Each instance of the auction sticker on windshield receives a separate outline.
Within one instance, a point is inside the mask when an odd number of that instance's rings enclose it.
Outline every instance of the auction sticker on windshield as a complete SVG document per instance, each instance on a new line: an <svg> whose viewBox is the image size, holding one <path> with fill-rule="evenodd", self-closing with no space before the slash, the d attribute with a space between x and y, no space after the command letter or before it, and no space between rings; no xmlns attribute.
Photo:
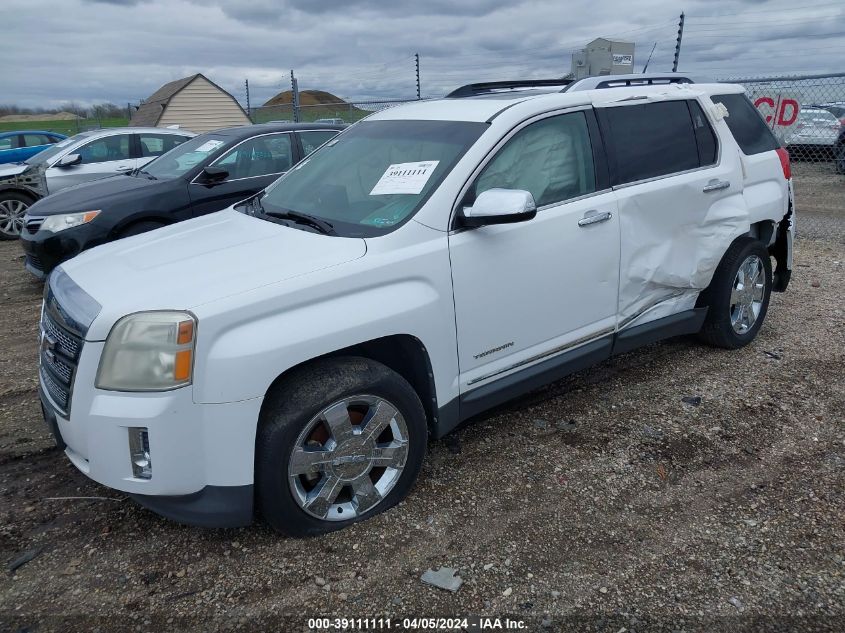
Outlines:
<svg viewBox="0 0 845 633"><path fill-rule="evenodd" d="M208 141L193 151L200 152L204 152L209 153L213 151L219 147L224 144L224 141L211 139L213 140L208 140Z"/></svg>
<svg viewBox="0 0 845 633"><path fill-rule="evenodd" d="M385 172L372 189L369 195L419 194L422 190L438 165L440 161L422 161L389 165Z"/></svg>

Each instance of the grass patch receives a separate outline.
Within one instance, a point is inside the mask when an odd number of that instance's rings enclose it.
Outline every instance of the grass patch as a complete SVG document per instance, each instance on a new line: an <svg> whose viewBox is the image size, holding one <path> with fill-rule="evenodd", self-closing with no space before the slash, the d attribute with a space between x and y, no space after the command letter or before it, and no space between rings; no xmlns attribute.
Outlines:
<svg viewBox="0 0 845 633"><path fill-rule="evenodd" d="M81 119L78 123L74 120L23 121L15 122L0 121L0 132L20 130L39 130L55 132L69 136L75 135L79 132L100 127L119 127L128 125L128 118L108 118L106 119L100 119L99 122L95 119Z"/></svg>

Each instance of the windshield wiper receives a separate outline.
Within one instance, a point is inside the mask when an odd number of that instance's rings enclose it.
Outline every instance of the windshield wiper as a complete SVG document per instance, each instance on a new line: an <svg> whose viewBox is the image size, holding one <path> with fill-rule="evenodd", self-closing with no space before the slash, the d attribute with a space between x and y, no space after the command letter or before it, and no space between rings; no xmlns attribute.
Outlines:
<svg viewBox="0 0 845 633"><path fill-rule="evenodd" d="M264 215L275 218L290 220L296 223L308 225L316 229L321 233L327 235L337 235L332 224L320 218L307 214L289 209L285 209L281 211L265 211L257 197L254 202L261 210Z"/></svg>

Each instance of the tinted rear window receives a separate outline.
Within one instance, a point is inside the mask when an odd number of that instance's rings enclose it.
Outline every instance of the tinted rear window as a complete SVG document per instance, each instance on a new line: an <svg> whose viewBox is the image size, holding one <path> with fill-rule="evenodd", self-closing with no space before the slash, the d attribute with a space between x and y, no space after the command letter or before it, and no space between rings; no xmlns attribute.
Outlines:
<svg viewBox="0 0 845 633"><path fill-rule="evenodd" d="M685 101L664 102L608 108L604 110L615 155L616 171L616 184L622 184L669 174L699 167L698 146L688 107Z"/></svg>
<svg viewBox="0 0 845 633"><path fill-rule="evenodd" d="M744 94L727 94L725 95L715 95L711 97L714 103L721 103L728 109L728 115L725 120L739 146L747 156L777 149L780 145L758 111Z"/></svg>

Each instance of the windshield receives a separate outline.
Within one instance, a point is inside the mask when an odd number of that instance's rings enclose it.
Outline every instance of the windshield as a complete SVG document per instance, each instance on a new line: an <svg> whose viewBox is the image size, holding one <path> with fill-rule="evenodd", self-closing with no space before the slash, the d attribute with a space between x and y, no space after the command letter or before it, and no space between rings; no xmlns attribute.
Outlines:
<svg viewBox="0 0 845 633"><path fill-rule="evenodd" d="M331 223L338 235L364 237L385 234L412 216L469 147L487 128L486 123L443 121L365 121L358 123L327 143L270 187L260 201L265 211L270 214L291 211L308 214Z"/></svg>
<svg viewBox="0 0 845 633"><path fill-rule="evenodd" d="M191 139L179 145L155 159L142 168L144 172L158 179L166 180L177 178L185 174L223 147L228 142L227 138L209 134L205 134Z"/></svg>
<svg viewBox="0 0 845 633"><path fill-rule="evenodd" d="M74 143L92 135L92 132L84 132L65 139L34 155L23 162L28 165L36 165L43 164L64 151L67 147Z"/></svg>

